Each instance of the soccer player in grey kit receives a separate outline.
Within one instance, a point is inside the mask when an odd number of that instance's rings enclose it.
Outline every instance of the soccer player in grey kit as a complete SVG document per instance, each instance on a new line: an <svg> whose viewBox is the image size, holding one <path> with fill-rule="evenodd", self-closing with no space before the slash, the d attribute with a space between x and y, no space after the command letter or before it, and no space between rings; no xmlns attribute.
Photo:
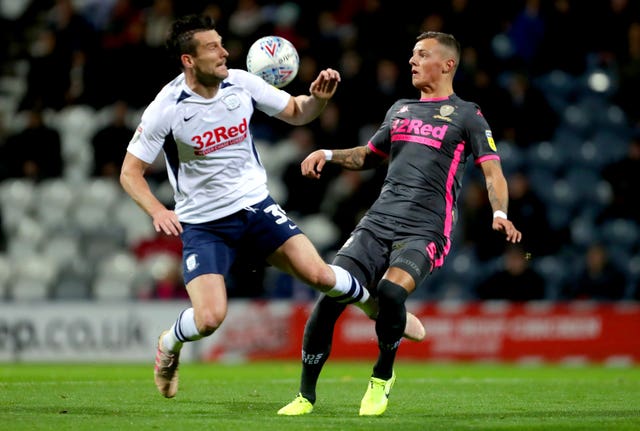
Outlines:
<svg viewBox="0 0 640 431"><path fill-rule="evenodd" d="M406 322L405 300L433 270L441 266L451 247L451 235L457 216L456 202L460 192L466 162L470 157L483 173L493 214L492 229L505 233L506 241L517 244L522 235L508 219L508 189L490 127L476 104L463 100L453 92L453 78L460 59L460 45L453 35L437 32L425 32L418 36L410 60L413 86L420 91L420 99L404 99L396 101L388 111L383 123L366 145L344 150L318 150L311 153L301 164L302 175L318 179L326 162L335 163L347 169L358 170L373 168L388 159L388 170L380 195L356 227L351 236L339 251L333 263L346 269L364 285L377 292L379 312L375 327L378 339L379 355L358 413L363 416L378 416L386 410L390 391L395 379L393 366ZM322 368L330 352L334 325L345 306L323 296L317 302L305 328L302 357L302 372L299 393L294 400L277 412L282 415L300 415L310 413L316 400L316 384Z"/></svg>

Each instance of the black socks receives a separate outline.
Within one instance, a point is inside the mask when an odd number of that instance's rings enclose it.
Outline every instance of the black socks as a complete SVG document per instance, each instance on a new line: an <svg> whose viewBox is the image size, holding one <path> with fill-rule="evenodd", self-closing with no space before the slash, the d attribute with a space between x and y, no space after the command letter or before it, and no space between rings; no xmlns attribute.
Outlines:
<svg viewBox="0 0 640 431"><path fill-rule="evenodd" d="M330 353L335 323L346 307L346 304L342 304L327 296L323 295L319 300L307 322L304 333L302 357L302 371L300 389L300 393L309 401L313 404L316 399L316 386L322 368Z"/></svg>
<svg viewBox="0 0 640 431"><path fill-rule="evenodd" d="M405 302L408 296L408 292L403 287L383 278L378 285L379 314L376 323L376 332L378 337L379 353L378 359L373 369L373 376L387 381L392 375L396 353L403 335L406 324L406 309Z"/></svg>

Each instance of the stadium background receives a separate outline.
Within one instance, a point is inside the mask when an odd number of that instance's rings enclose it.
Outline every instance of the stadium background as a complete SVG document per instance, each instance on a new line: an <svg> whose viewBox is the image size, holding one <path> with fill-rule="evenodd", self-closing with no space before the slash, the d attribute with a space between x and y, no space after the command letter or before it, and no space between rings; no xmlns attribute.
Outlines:
<svg viewBox="0 0 640 431"><path fill-rule="evenodd" d="M477 170L469 166L452 251L446 264L416 292L414 305L446 336L449 327L430 306L460 301L474 313L496 313L496 306L475 310L475 301L505 299L504 315L540 313L539 299L552 314L555 334L584 330L584 340L605 343L612 333L620 334L620 319L601 316L624 315L623 322L637 326L640 273L640 215L634 202L640 179L640 110L634 99L640 92L640 11L637 2L621 0L583 2L566 0L485 2L478 0L431 1L419 6L407 1L333 1L306 3L249 0L237 1L108 0L0 1L0 201L2 228L0 238L1 358L46 359L46 352L59 352L57 341L45 348L39 337L66 316L64 343L81 345L84 355L69 347L69 358L103 359L112 345L95 346L94 334L115 334L111 341L123 349L140 340L139 359L149 354L141 333L156 334L185 299L179 272L179 242L154 235L150 221L121 190L117 181L119 163L145 105L178 70L165 56L161 45L173 17L200 11L214 16L230 53L229 66L244 68L244 56L253 39L274 33L290 39L301 53L299 77L286 88L292 93L305 92L318 69L332 66L341 72L344 81L322 117L307 127L292 128L256 114L252 130L270 177L271 192L329 260L378 192L384 172L326 172L322 182L307 181L299 176L299 161L314 148L342 148L365 142L396 98L417 96L408 79L408 59L417 34L426 29L455 33L464 49L454 88L461 97L478 102L492 127L511 188L510 217L524 233L524 247L511 250L490 229L491 212ZM238 323L246 313L289 316L285 322L272 319L274 334L284 325L298 341L304 310L315 292L270 268L254 267L241 258L229 280L230 296L237 298ZM587 299L600 329L594 336L592 320L577 320L565 327L556 322L565 315L564 305ZM168 205L172 198L161 161L151 173L152 186ZM638 359L638 343L623 339L620 355ZM108 323L75 335L71 321L95 326L102 316ZM506 330L503 321L485 327L487 337ZM253 342L273 340L254 327ZM355 338L363 343L371 338L370 327ZM215 357L215 346L205 346L205 357ZM141 309L148 320L129 321ZM535 344L519 356L535 357ZM273 305L244 300L273 299ZM296 353L295 344L277 348ZM47 318L37 323L34 310ZM566 354L580 356L580 347ZM571 309L584 313L584 304Z"/></svg>

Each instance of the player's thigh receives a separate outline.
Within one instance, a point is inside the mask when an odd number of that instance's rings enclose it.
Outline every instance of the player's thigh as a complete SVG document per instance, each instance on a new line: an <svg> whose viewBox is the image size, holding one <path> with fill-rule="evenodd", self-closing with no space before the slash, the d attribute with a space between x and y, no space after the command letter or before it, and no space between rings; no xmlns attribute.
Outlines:
<svg viewBox="0 0 640 431"><path fill-rule="evenodd" d="M384 277L395 283L403 286L407 291L412 292L431 272L435 264L436 256L434 251L436 247L434 240L428 237L415 237L396 242L390 257L390 267Z"/></svg>
<svg viewBox="0 0 640 431"><path fill-rule="evenodd" d="M221 274L203 274L192 279L186 286L194 311L197 328L207 328L214 329L220 326L226 316L227 310L227 299L226 288L224 278Z"/></svg>
<svg viewBox="0 0 640 431"><path fill-rule="evenodd" d="M315 247L307 237L303 234L299 234L291 237L287 240L270 255L267 259L269 263L277 268L294 276L302 281L315 287L323 288L332 287L335 283L335 277L333 272L319 254Z"/></svg>
<svg viewBox="0 0 640 431"><path fill-rule="evenodd" d="M366 286L370 291L375 292L376 284L388 267L391 242L386 240L382 236L371 230L367 229L357 228L337 253L333 261L333 264L340 266L351 273L362 285Z"/></svg>

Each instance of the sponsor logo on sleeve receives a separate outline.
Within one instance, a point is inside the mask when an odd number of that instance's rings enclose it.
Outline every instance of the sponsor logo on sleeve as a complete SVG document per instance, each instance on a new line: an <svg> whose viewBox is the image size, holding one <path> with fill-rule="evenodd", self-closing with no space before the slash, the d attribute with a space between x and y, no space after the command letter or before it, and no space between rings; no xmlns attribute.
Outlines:
<svg viewBox="0 0 640 431"><path fill-rule="evenodd" d="M491 130L485 130L485 135L490 148L494 151L497 151L497 148L494 139L493 139Z"/></svg>

